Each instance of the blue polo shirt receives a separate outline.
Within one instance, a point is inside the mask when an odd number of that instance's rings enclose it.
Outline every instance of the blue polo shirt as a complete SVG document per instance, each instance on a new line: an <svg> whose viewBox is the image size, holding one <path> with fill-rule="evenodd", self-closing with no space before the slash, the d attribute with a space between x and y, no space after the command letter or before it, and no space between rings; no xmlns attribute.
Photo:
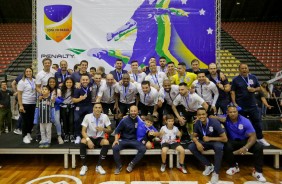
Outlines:
<svg viewBox="0 0 282 184"><path fill-rule="evenodd" d="M80 82L81 76L82 74L79 72L76 72L72 73L71 77L74 81L76 84L76 82ZM90 84L93 84L93 80L90 74L90 73L87 72L86 74L88 75L90 80Z"/></svg>
<svg viewBox="0 0 282 184"><path fill-rule="evenodd" d="M238 116L238 121L235 123L234 123L230 120L228 116L227 117L225 126L228 136L229 139L232 140L245 140L249 138L248 134L253 133L255 133L255 130L252 125L249 119L248 119L241 115Z"/></svg>
<svg viewBox="0 0 282 184"><path fill-rule="evenodd" d="M127 71L126 70L122 70L121 73L117 72L116 69L112 71L110 71L110 74L112 74L115 80L118 82L122 79L123 74L127 73Z"/></svg>
<svg viewBox="0 0 282 184"><path fill-rule="evenodd" d="M79 89L75 89L73 94L73 98L79 98L81 96L85 95L86 92L87 94L87 95L86 99L83 100L77 103L76 102L76 106L80 107L92 105L91 100L91 96L92 86L91 88L89 84L87 88L82 87Z"/></svg>
<svg viewBox="0 0 282 184"><path fill-rule="evenodd" d="M115 134L120 134L120 139L123 140L137 140L137 136L136 134L138 122L138 120L137 118L133 119L129 116L127 116L127 117L121 120L118 126L115 130Z"/></svg>
<svg viewBox="0 0 282 184"><path fill-rule="evenodd" d="M236 76L238 77L233 78L232 82L231 91L234 91L235 93L236 103L241 107L244 109L248 109L256 106L256 101L255 94L248 91L247 87L249 82L250 87L256 88L260 86L260 85L255 75L249 74L247 78L245 78L240 75Z"/></svg>
<svg viewBox="0 0 282 184"><path fill-rule="evenodd" d="M61 70L60 70L56 72L55 75L56 80L58 84L60 84L64 82L66 78L71 76L67 71L66 74L63 75L61 72Z"/></svg>
<svg viewBox="0 0 282 184"><path fill-rule="evenodd" d="M225 132L224 128L223 127L220 122L216 119L212 118L208 118L207 121L206 126L204 126L200 120L197 121L194 126L194 133L197 133L200 140L203 140L203 136L215 137L219 137L220 135L221 134Z"/></svg>

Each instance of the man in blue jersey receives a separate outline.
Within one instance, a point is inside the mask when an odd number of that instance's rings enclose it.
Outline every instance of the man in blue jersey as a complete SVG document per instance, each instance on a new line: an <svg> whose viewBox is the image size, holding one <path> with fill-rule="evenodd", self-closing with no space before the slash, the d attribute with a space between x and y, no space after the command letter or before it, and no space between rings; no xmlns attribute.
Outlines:
<svg viewBox="0 0 282 184"><path fill-rule="evenodd" d="M263 159L263 146L256 142L256 133L251 123L248 119L241 115L239 115L236 106L229 106L227 112L227 117L225 122L225 126L227 133L228 137L228 141L224 147L224 152L225 158L230 168L225 172L229 175L233 175L240 171L238 166L235 161L234 154L243 155L249 152L253 153L254 157L254 170L252 174L258 181L263 182L267 182L262 173Z"/></svg>
<svg viewBox="0 0 282 184"><path fill-rule="evenodd" d="M257 140L260 143L265 146L270 146L270 144L263 138L262 129L262 124L259 111L257 105L255 96L255 92L260 91L260 85L255 75L253 75L249 73L249 69L247 64L242 64L242 62L239 66L239 71L241 73L232 80L231 95L232 102L236 107L239 106L243 109L239 113L244 116L249 118L256 132Z"/></svg>

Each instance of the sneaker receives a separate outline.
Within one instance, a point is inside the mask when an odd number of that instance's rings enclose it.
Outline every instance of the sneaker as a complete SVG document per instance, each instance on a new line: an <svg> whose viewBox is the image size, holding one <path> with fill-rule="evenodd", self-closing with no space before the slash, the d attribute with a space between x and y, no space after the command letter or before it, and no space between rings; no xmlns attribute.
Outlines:
<svg viewBox="0 0 282 184"><path fill-rule="evenodd" d="M226 173L227 174L232 176L233 175L239 172L240 171L239 167L235 166L237 167L232 167L227 170Z"/></svg>
<svg viewBox="0 0 282 184"><path fill-rule="evenodd" d="M176 167L178 168L178 171L179 169L182 173L187 174L187 169L186 171L185 167L180 166Z"/></svg>
<svg viewBox="0 0 282 184"><path fill-rule="evenodd" d="M254 171L253 170L252 176L256 178L259 182L266 182L266 180L263 175L264 174Z"/></svg>
<svg viewBox="0 0 282 184"><path fill-rule="evenodd" d="M116 167L114 174L116 175L120 174L121 170L122 170L122 166L118 167Z"/></svg>
<svg viewBox="0 0 282 184"><path fill-rule="evenodd" d="M81 140L81 137L79 136L77 136L75 140L75 144L80 144Z"/></svg>
<svg viewBox="0 0 282 184"><path fill-rule="evenodd" d="M23 142L26 144L32 143L31 142L27 135L23 138Z"/></svg>
<svg viewBox="0 0 282 184"><path fill-rule="evenodd" d="M263 137L262 139L258 139L257 142L258 142L264 146L270 146L270 145Z"/></svg>
<svg viewBox="0 0 282 184"><path fill-rule="evenodd" d="M133 171L134 166L131 161L128 165L127 169L126 167L127 172L129 172L129 173Z"/></svg>
<svg viewBox="0 0 282 184"><path fill-rule="evenodd" d="M45 145L44 143L44 148L49 148L50 147L50 143L46 143Z"/></svg>
<svg viewBox="0 0 282 184"><path fill-rule="evenodd" d="M22 131L19 129L15 129L13 132L18 135L22 135Z"/></svg>
<svg viewBox="0 0 282 184"><path fill-rule="evenodd" d="M32 141L33 140L30 133L27 133L27 135L30 141Z"/></svg>
<svg viewBox="0 0 282 184"><path fill-rule="evenodd" d="M88 167L84 165L83 167L82 165L80 172L80 176L84 176L86 173L88 169Z"/></svg>
<svg viewBox="0 0 282 184"><path fill-rule="evenodd" d="M106 171L101 167L103 166L96 166L96 172L97 172L102 175L106 174Z"/></svg>
<svg viewBox="0 0 282 184"><path fill-rule="evenodd" d="M9 133L8 127L5 128L5 133Z"/></svg>
<svg viewBox="0 0 282 184"><path fill-rule="evenodd" d="M64 142L61 136L58 136L57 140L58 138L58 143L60 144L64 144Z"/></svg>
<svg viewBox="0 0 282 184"><path fill-rule="evenodd" d="M75 142L75 138L74 135L70 135L70 139L69 137L70 141L70 142L74 143Z"/></svg>
<svg viewBox="0 0 282 184"><path fill-rule="evenodd" d="M161 172L165 172L166 168L166 164L161 164L160 172L161 170Z"/></svg>
<svg viewBox="0 0 282 184"><path fill-rule="evenodd" d="M217 184L219 180L219 174L216 174L214 171L212 174L211 180L211 184Z"/></svg>
<svg viewBox="0 0 282 184"><path fill-rule="evenodd" d="M70 138L70 136L69 135L65 135L64 140L65 144L67 142L69 142Z"/></svg>
<svg viewBox="0 0 282 184"><path fill-rule="evenodd" d="M45 145L41 144L40 143L39 148L44 148L44 146Z"/></svg>
<svg viewBox="0 0 282 184"><path fill-rule="evenodd" d="M214 167L211 163L211 166L205 166L205 169L202 174L206 176L210 175L214 170Z"/></svg>

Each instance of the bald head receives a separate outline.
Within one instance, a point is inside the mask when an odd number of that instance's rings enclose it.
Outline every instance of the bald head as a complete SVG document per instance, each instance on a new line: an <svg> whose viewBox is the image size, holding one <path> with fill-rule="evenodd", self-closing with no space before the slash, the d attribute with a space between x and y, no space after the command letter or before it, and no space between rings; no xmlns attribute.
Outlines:
<svg viewBox="0 0 282 184"><path fill-rule="evenodd" d="M133 120L134 119L138 116L138 107L134 105L130 107L130 116Z"/></svg>
<svg viewBox="0 0 282 184"><path fill-rule="evenodd" d="M209 63L208 69L211 75L215 75L217 70L217 67L215 63L211 63L210 65Z"/></svg>
<svg viewBox="0 0 282 184"><path fill-rule="evenodd" d="M114 78L112 74L108 74L106 75L106 79L107 85L109 85L110 86L114 84Z"/></svg>

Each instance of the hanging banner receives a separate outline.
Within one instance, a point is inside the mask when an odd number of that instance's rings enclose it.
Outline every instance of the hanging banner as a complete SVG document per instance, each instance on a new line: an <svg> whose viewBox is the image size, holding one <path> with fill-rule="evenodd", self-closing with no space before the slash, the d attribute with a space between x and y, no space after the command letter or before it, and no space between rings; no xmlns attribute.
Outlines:
<svg viewBox="0 0 282 184"><path fill-rule="evenodd" d="M48 57L52 59L54 63L58 63L62 60L66 60L71 68L82 60L87 60L89 63L89 67L94 66L94 67L101 66L105 67L107 72L111 70L114 66L115 61L118 57L123 60L125 68L129 69L130 61L137 60L141 67L148 64L150 57L155 57L157 59L162 56L175 63L184 62L189 66L192 59L197 59L201 61L200 67L204 67L211 62L215 62L216 44L216 37L215 0L104 0L37 0L37 32L38 70L42 69L42 59Z"/></svg>

